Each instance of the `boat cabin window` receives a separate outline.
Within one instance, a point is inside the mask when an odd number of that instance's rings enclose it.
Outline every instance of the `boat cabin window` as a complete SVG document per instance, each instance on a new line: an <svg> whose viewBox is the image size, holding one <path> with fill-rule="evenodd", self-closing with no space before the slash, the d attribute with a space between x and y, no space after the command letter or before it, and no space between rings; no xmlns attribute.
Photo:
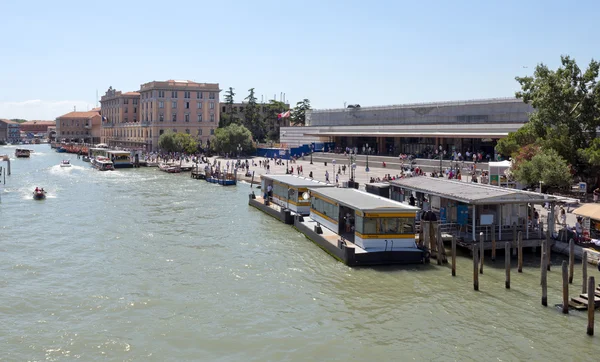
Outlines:
<svg viewBox="0 0 600 362"><path fill-rule="evenodd" d="M379 235L392 234L415 234L415 219L413 218L396 217L386 218L367 218L357 215L356 218L356 231L362 234L375 234Z"/></svg>
<svg viewBox="0 0 600 362"><path fill-rule="evenodd" d="M317 198L313 195L311 198L311 209L312 209L336 221L340 220L339 219L339 207L334 204L326 201L322 199Z"/></svg>

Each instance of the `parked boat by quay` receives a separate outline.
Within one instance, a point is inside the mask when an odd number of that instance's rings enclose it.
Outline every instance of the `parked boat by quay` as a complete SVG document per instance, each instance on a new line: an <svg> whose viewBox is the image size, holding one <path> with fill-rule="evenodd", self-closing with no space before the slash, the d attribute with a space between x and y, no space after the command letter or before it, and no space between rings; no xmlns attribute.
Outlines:
<svg viewBox="0 0 600 362"><path fill-rule="evenodd" d="M17 148L15 151L15 156L18 158L29 158L31 153L31 150L27 149L21 149Z"/></svg>
<svg viewBox="0 0 600 362"><path fill-rule="evenodd" d="M207 166L205 169L205 180L210 183L218 184L224 186L235 186L237 183L237 170L235 168L233 173L225 171L213 170L211 171Z"/></svg>
<svg viewBox="0 0 600 362"><path fill-rule="evenodd" d="M179 173L182 171L180 167L176 165L166 164L168 163L163 163L158 165L159 170L169 173Z"/></svg>
<svg viewBox="0 0 600 362"><path fill-rule="evenodd" d="M293 212L287 205L288 197L286 196L286 205L281 207L281 197L273 197L274 202L265 202L264 196L249 195L249 204L287 223L293 220L294 227L335 258L350 266L359 266L389 264L403 264L424 263L429 261L429 251L417 246L416 239L415 220L420 209L354 189L320 186L321 187L308 187L308 191L299 195L294 191L290 191L290 200L310 200L309 216L304 216L305 211L299 209L300 213ZM291 179L285 180L281 174L273 188L273 195L284 193L299 187L299 181ZM268 187L271 177L265 179L263 187ZM282 187L282 189L275 191L275 187Z"/></svg>
<svg viewBox="0 0 600 362"><path fill-rule="evenodd" d="M131 152L125 151L107 150L107 154L113 163L115 169L118 168L133 168L134 166L131 160Z"/></svg>

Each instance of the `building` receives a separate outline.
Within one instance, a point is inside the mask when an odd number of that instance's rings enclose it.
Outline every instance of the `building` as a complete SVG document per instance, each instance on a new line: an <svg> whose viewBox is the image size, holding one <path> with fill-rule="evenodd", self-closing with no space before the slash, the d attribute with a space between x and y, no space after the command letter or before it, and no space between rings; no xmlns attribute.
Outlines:
<svg viewBox="0 0 600 362"><path fill-rule="evenodd" d="M0 143L15 143L21 141L20 127L19 123L11 120L5 119L0 119Z"/></svg>
<svg viewBox="0 0 600 362"><path fill-rule="evenodd" d="M110 86L105 95L101 97L101 102L100 112L102 116L101 138L101 142L113 147L117 146L126 148L147 149L150 129L146 125L142 125L139 116L139 112L140 92L129 92L123 93L114 89Z"/></svg>
<svg viewBox="0 0 600 362"><path fill-rule="evenodd" d="M218 126L220 117L219 98L220 89L218 83L199 83L186 80L169 80L165 81L154 81L140 85L140 119L143 127L148 129L146 141L148 150L157 150L159 136L169 130L176 132L183 132L196 136L201 146L206 145Z"/></svg>
<svg viewBox="0 0 600 362"><path fill-rule="evenodd" d="M49 138L49 130L52 126L54 129L56 125L56 121L32 120L33 121L28 121L21 123L20 127L20 131L24 133L27 138L40 138L42 139Z"/></svg>
<svg viewBox="0 0 600 362"><path fill-rule="evenodd" d="M375 107L361 107L355 104L341 109L311 110L306 113L306 127L281 127L281 142L290 147L297 147L306 144L328 142L335 142L336 148L357 147L360 153L367 144L374 154L385 155L411 154L423 157L434 154L439 150L450 152L480 151L493 154L497 140L520 128L528 120L528 116L533 110L532 106L516 98L502 98L447 102L412 104Z"/></svg>
<svg viewBox="0 0 600 362"><path fill-rule="evenodd" d="M5 119L0 119L0 145L8 143L8 125L10 121Z"/></svg>
<svg viewBox="0 0 600 362"><path fill-rule="evenodd" d="M62 142L98 143L100 142L101 129L101 116L99 111L93 110L94 111L76 112L78 111L71 112L61 116L56 119L56 140Z"/></svg>
<svg viewBox="0 0 600 362"><path fill-rule="evenodd" d="M280 131L281 127L290 127L290 117L278 118L274 111L270 111L269 103L260 103L258 104L260 118L267 120L267 135L272 134L280 135ZM249 103L243 102L241 103L233 103L232 108L232 112L236 118L244 122L245 118L244 110ZM221 103L221 117L227 114L229 105L225 103ZM290 105L285 102L283 112L290 110Z"/></svg>

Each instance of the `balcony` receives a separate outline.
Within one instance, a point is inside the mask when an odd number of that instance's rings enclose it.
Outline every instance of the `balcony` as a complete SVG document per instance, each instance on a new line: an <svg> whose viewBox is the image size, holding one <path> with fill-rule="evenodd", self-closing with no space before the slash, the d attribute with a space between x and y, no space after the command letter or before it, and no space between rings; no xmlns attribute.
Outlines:
<svg viewBox="0 0 600 362"><path fill-rule="evenodd" d="M103 124L102 122L102 127L105 128L112 128L114 127L114 123L112 122L104 122Z"/></svg>
<svg viewBox="0 0 600 362"><path fill-rule="evenodd" d="M151 122L149 121L144 121L140 122L140 123L142 127L147 127L151 125Z"/></svg>

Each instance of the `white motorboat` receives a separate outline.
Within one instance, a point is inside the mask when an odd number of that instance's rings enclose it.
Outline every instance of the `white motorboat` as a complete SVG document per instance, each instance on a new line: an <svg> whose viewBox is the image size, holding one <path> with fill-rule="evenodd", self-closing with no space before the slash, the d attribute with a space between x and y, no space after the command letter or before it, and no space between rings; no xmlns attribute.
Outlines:
<svg viewBox="0 0 600 362"><path fill-rule="evenodd" d="M63 160L60 165L62 167L70 167L73 165L71 165L69 160Z"/></svg>

